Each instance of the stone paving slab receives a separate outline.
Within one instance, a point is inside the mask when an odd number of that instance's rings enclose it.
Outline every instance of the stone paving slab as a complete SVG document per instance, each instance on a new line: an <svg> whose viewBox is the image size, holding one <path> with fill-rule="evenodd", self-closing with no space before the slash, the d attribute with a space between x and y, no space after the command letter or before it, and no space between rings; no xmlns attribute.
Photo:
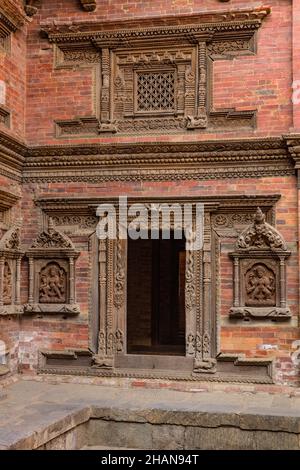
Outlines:
<svg viewBox="0 0 300 470"><path fill-rule="evenodd" d="M53 383L20 380L5 389L7 397L0 401L0 449L26 449L37 448L67 431L93 418L116 422L150 423L147 425L173 425L190 427L214 428L225 426L252 431L278 431L300 435L300 397L281 396L264 393L257 393L191 392L149 389L131 389L111 388L102 386L64 383L53 384Z"/></svg>

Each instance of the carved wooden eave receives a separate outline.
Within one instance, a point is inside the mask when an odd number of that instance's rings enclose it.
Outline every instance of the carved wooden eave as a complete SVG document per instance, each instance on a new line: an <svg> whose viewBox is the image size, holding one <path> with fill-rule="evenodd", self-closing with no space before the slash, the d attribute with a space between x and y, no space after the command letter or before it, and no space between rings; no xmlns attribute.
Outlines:
<svg viewBox="0 0 300 470"><path fill-rule="evenodd" d="M200 142L160 143L135 143L129 144L117 143L113 145L102 144L42 147L31 148L24 166L23 180L28 182L43 181L88 181L92 182L111 181L135 181L152 180L157 181L170 180L213 179L225 178L266 176L294 174L294 167L281 138L272 138L268 139L230 140L221 142L213 141Z"/></svg>

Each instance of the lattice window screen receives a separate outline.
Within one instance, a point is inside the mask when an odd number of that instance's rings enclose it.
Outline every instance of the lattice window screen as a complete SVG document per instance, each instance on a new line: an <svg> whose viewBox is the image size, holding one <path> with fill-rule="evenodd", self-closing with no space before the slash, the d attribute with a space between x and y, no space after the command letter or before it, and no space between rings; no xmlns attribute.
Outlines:
<svg viewBox="0 0 300 470"><path fill-rule="evenodd" d="M175 74L172 70L167 72L161 72L137 73L137 111L148 112L169 112L175 110Z"/></svg>

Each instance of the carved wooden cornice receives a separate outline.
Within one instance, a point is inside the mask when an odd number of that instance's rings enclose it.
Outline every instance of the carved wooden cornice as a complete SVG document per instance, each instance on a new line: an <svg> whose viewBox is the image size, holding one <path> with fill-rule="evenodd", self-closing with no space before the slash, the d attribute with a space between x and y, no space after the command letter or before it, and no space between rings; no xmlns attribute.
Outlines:
<svg viewBox="0 0 300 470"><path fill-rule="evenodd" d="M31 149L26 160L23 175L24 181L108 181L175 180L227 178L234 177L254 177L266 175L283 175L294 174L294 169L282 139L278 138L238 141L209 142L151 143L142 143L101 145L95 144L91 145L38 147Z"/></svg>
<svg viewBox="0 0 300 470"><path fill-rule="evenodd" d="M256 208L258 205L266 211L270 210L280 198L280 194L258 195L250 195L238 194L233 196L223 195L210 195L190 197L188 196L184 197L168 197L164 196L150 197L128 197L128 205L135 203L144 204L159 204L175 202L179 204L193 204L201 202L211 211L222 211L222 213L231 212L236 210L240 211L243 209ZM95 212L100 200L106 203L118 206L119 199L108 197L74 197L52 197L44 196L35 200L36 205L46 212L51 218L55 214L64 214L71 210L80 215L89 215Z"/></svg>

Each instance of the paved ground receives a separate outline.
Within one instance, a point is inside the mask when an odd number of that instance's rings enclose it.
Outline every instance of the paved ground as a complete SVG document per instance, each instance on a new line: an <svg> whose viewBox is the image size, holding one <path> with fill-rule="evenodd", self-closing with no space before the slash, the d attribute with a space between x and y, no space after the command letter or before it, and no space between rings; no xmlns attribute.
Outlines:
<svg viewBox="0 0 300 470"><path fill-rule="evenodd" d="M300 434L300 397L281 396L264 393L248 393L200 392L195 393L187 392L146 389L132 389L108 388L101 386L60 383L56 384L21 380L5 389L7 396L0 401L0 449L37 447L57 435L60 429L68 430L76 425L87 421L92 417L103 419L115 419L119 421L134 421L142 423L194 426L233 426L243 429L263 429Z"/></svg>

